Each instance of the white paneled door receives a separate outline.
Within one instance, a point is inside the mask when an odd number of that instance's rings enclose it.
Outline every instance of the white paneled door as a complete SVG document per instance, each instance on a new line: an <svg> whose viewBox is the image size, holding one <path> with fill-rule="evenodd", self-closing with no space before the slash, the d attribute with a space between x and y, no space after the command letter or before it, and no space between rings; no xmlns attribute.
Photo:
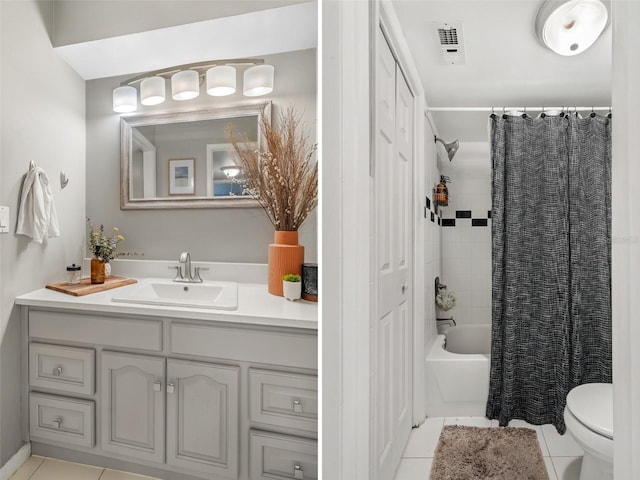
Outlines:
<svg viewBox="0 0 640 480"><path fill-rule="evenodd" d="M378 30L375 84L376 138L373 172L373 199L374 203L373 234L376 312L372 333L372 407L373 477L378 480L392 479L411 431L412 393L412 287L412 216L411 212L413 153L413 97L400 69L397 65L383 33Z"/></svg>

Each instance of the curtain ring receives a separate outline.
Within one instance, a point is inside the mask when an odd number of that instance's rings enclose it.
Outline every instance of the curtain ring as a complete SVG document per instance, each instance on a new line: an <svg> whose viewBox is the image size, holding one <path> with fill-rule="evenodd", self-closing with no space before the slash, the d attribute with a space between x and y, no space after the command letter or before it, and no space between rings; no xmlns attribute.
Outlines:
<svg viewBox="0 0 640 480"><path fill-rule="evenodd" d="M528 107L524 106L523 108L523 112L522 117L523 119L527 118L526 108Z"/></svg>
<svg viewBox="0 0 640 480"><path fill-rule="evenodd" d="M506 120L508 117L506 113L506 106L503 106L503 113L502 118Z"/></svg>
<svg viewBox="0 0 640 480"><path fill-rule="evenodd" d="M542 111L540 115L541 118L545 118L546 117L545 108L543 105L542 110Z"/></svg>
<svg viewBox="0 0 640 480"><path fill-rule="evenodd" d="M492 105L491 110L490 118L494 119L496 117L494 108Z"/></svg>

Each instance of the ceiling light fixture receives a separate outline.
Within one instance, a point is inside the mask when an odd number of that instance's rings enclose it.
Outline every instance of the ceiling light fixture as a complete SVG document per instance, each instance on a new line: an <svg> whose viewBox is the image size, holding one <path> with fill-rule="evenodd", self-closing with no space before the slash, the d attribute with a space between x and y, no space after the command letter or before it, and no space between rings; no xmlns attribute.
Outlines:
<svg viewBox="0 0 640 480"><path fill-rule="evenodd" d="M232 165L228 166L225 166L221 167L221 169L227 178L235 178L240 172L240 168L236 166Z"/></svg>
<svg viewBox="0 0 640 480"><path fill-rule="evenodd" d="M211 61L182 65L139 75L123 82L113 92L113 110L119 113L129 113L137 110L137 91L134 85L140 83L140 103L147 106L156 105L164 102L166 98L165 81L170 78L171 84L171 97L177 101L183 101L195 98L200 95L200 84L205 82L205 91L212 96L224 96L234 94L236 90L236 68L232 65L243 66L248 66L244 73L244 82L243 95L248 96L257 96L269 94L273 91L274 81L274 67L270 65L265 65L263 59L234 59L228 60Z"/></svg>
<svg viewBox="0 0 640 480"><path fill-rule="evenodd" d="M537 14L536 21L536 32L541 42L556 53L566 56L576 55L585 51L596 41L607 25L609 17L607 6L600 0L545 0Z"/></svg>

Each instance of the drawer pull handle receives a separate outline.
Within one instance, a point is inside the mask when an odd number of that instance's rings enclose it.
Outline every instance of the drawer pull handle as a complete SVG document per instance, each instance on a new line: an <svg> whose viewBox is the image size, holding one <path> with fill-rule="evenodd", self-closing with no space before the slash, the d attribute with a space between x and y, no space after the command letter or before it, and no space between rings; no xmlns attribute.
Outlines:
<svg viewBox="0 0 640 480"><path fill-rule="evenodd" d="M175 393L175 384L171 383L167 385L166 389L167 393L171 394Z"/></svg>
<svg viewBox="0 0 640 480"><path fill-rule="evenodd" d="M54 368L53 373L54 376L61 376L62 372L62 367L58 366L59 367Z"/></svg>
<svg viewBox="0 0 640 480"><path fill-rule="evenodd" d="M299 399L298 401L297 399L293 401L293 411L296 413L302 413L303 411L303 406Z"/></svg>
<svg viewBox="0 0 640 480"><path fill-rule="evenodd" d="M297 479L303 480L304 478L304 472L302 469L301 465L297 464L295 464L294 467L294 478Z"/></svg>
<svg viewBox="0 0 640 480"><path fill-rule="evenodd" d="M162 385L160 381L155 381L153 385L153 391L156 392L161 392L162 388Z"/></svg>
<svg viewBox="0 0 640 480"><path fill-rule="evenodd" d="M62 422L62 417L61 419L60 417L53 421L54 428L59 429L60 429Z"/></svg>

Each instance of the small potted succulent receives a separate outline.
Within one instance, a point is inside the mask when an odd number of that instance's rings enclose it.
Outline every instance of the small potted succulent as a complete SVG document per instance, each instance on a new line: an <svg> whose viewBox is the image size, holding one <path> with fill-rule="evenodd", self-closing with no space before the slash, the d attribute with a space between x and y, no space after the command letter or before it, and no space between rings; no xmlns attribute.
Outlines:
<svg viewBox="0 0 640 480"><path fill-rule="evenodd" d="M283 296L288 300L293 301L297 300L301 298L301 285L302 287L301 276L298 274L285 274L283 277Z"/></svg>

